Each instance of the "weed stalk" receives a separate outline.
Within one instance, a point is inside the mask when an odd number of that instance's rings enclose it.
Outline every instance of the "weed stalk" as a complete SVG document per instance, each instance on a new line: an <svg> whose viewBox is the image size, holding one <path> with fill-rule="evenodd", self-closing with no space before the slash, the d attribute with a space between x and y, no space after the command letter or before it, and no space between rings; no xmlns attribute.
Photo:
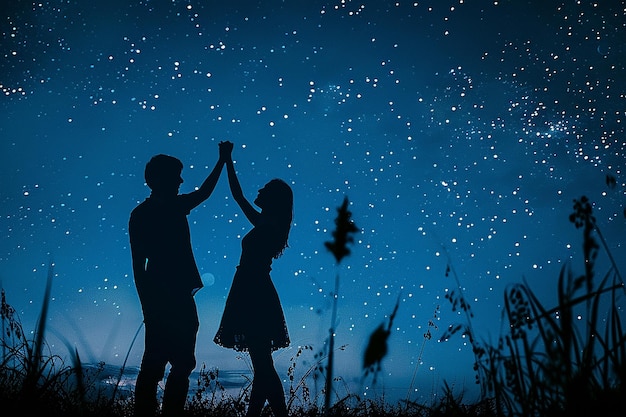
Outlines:
<svg viewBox="0 0 626 417"><path fill-rule="evenodd" d="M325 247L334 255L337 267L341 263L342 259L350 254L349 244L353 243L353 236L358 230L351 218L352 213L348 209L349 201L347 197L344 197L343 203L337 210L338 213L335 222L336 227L332 234L334 240L325 242ZM326 371L324 408L324 413L328 415L330 408L333 376L334 356L334 343L339 293L339 273L337 272L335 278L335 285L333 295L333 301L331 318L331 322L329 330L328 353L328 359Z"/></svg>

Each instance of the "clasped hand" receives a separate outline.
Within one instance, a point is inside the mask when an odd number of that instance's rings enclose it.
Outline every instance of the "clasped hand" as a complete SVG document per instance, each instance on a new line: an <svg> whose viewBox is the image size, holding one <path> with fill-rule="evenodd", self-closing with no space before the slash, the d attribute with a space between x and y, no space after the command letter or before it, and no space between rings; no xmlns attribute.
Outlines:
<svg viewBox="0 0 626 417"><path fill-rule="evenodd" d="M234 145L232 142L228 141L220 141L218 147L219 145L219 155L220 159L226 161L232 158L232 152Z"/></svg>

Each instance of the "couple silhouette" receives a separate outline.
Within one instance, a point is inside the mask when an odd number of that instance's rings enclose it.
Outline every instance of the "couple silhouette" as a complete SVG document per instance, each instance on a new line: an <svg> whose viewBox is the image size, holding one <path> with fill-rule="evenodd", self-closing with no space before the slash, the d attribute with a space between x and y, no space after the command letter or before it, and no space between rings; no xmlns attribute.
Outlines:
<svg viewBox="0 0 626 417"><path fill-rule="evenodd" d="M287 416L284 392L272 358L272 351L289 345L289 337L281 304L270 276L272 261L280 256L287 246L293 211L293 196L291 188L281 179L273 179L260 189L254 203L260 211L244 197L232 160L233 143L226 141L219 144L219 158L213 170L197 190L186 194L179 194L183 164L176 158L162 154L152 157L145 167L145 180L151 191L151 195L130 213L129 231L134 279L142 309L145 327L145 348L135 388L135 417L154 416L158 410L157 391L158 383L163 379L167 362L171 365L163 394L162 411L163 416L180 416L184 409L189 386L189 377L196 365L195 348L199 322L194 296L203 285L193 254L187 217L191 211L211 196L225 164L232 195L253 228L243 237L241 255L226 302L220 324L213 341L223 347L249 352L254 372L247 417L259 416L267 399L275 416Z"/></svg>

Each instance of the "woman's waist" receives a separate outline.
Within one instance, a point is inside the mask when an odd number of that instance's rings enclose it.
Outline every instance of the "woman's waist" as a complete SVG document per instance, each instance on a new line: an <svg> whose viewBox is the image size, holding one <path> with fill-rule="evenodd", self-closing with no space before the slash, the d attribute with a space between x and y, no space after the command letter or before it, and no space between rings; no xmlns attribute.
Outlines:
<svg viewBox="0 0 626 417"><path fill-rule="evenodd" d="M250 273L256 275L265 275L269 276L270 271L272 270L271 265L254 263L240 263L236 268L238 273Z"/></svg>

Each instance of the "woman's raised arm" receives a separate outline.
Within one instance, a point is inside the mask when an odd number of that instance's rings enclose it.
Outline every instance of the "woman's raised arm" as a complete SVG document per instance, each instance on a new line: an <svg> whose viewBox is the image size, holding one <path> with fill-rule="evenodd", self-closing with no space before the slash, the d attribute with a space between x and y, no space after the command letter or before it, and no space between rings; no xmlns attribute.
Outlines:
<svg viewBox="0 0 626 417"><path fill-rule="evenodd" d="M220 142L219 146L220 152L220 159L226 160L226 165L230 189L233 197L240 207L248 220L255 226L258 222L261 213L255 209L245 197L241 188L234 166L232 155L233 144L227 141L225 142Z"/></svg>

